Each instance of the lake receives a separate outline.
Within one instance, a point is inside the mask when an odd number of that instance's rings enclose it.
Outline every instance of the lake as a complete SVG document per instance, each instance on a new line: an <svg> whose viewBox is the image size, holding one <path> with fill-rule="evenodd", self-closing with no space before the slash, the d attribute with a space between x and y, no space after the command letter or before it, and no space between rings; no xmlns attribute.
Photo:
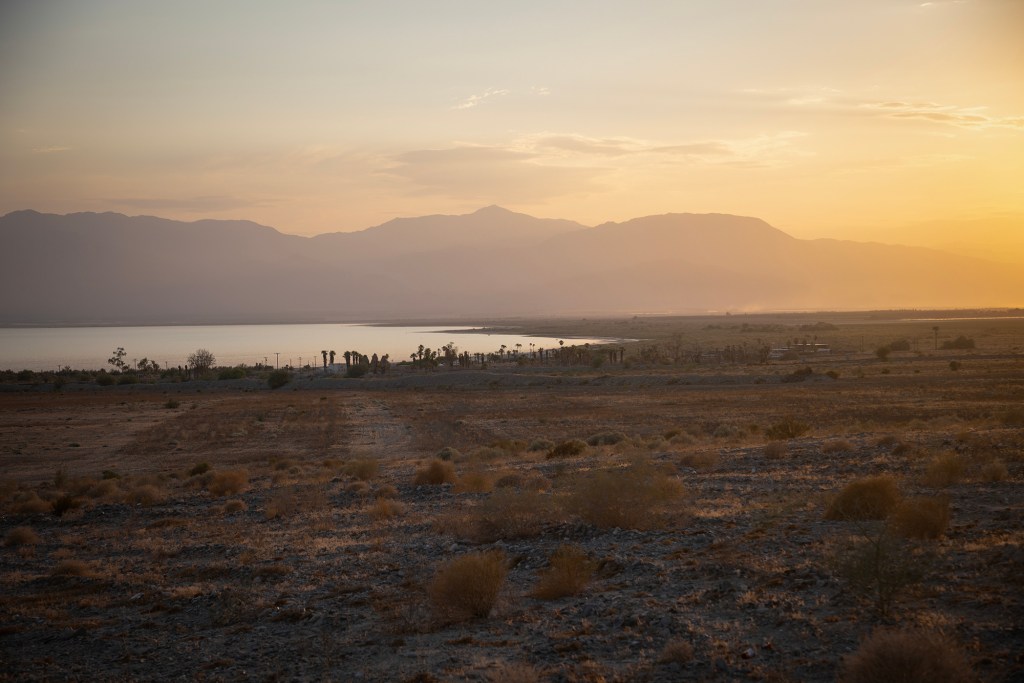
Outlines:
<svg viewBox="0 0 1024 683"><path fill-rule="evenodd" d="M0 369L57 370L65 365L77 370L111 369L107 362L118 346L126 350L125 362L134 364L145 357L163 367L184 365L188 355L200 347L214 353L217 365L261 364L299 367L306 364L322 365L321 350L337 351L335 362L344 362L343 354L347 350L357 351L367 356L389 354L393 363L405 360L421 345L435 350L452 341L460 351L496 353L502 345L513 351L518 343L523 354L534 348L558 348L558 338L476 331L468 327L409 327L348 324L283 324L279 325L244 325L30 328L0 328ZM604 343L615 340L563 338L567 344Z"/></svg>

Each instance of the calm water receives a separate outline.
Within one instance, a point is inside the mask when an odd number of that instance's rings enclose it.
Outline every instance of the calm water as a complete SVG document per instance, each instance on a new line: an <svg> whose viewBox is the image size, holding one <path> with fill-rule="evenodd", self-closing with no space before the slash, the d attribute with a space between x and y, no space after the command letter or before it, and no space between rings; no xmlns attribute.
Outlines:
<svg viewBox="0 0 1024 683"><path fill-rule="evenodd" d="M77 370L108 368L107 361L118 346L126 349L126 362L133 363L144 358L157 362L162 367L184 365L186 357L198 348L205 348L214 354L218 365L254 365L258 363L289 365L322 364L321 349L338 352L335 362L344 362L343 353L349 349L366 355L389 354L393 362L404 360L421 344L434 350L452 341L460 351L495 353L504 344L510 351L519 343L524 354L532 348L554 348L558 346L556 338L454 331L473 328L408 327L380 327L344 324L283 325L236 325L212 326L28 328L0 328L0 369L56 370L65 365ZM566 344L601 343L600 339L566 339Z"/></svg>

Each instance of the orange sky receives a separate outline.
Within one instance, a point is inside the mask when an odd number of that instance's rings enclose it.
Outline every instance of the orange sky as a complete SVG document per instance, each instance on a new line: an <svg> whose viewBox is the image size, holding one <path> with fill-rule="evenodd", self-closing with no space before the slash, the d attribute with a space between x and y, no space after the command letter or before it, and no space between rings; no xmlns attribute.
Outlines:
<svg viewBox="0 0 1024 683"><path fill-rule="evenodd" d="M71 1L10 1L0 6L0 211L27 208L60 213L87 210L159 215L174 218L248 218L298 235L365 228L397 216L468 212L490 203L542 217L569 218L588 224L665 212L722 212L757 216L798 237L828 237L931 245L1024 264L1024 3L1017 0L758 0L520 3L438 2L331 3Z"/></svg>

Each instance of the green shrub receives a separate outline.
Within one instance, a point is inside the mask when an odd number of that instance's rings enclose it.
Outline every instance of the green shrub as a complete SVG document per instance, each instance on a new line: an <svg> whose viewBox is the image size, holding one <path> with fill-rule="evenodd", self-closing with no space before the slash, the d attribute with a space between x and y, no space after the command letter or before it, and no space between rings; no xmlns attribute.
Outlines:
<svg viewBox="0 0 1024 683"><path fill-rule="evenodd" d="M370 365L363 363L350 365L347 370L345 376L348 378L359 378L364 376L370 371Z"/></svg>
<svg viewBox="0 0 1024 683"><path fill-rule="evenodd" d="M278 369L273 371L269 374L267 382L270 389L277 389L288 383L291 379L291 375L288 370Z"/></svg>

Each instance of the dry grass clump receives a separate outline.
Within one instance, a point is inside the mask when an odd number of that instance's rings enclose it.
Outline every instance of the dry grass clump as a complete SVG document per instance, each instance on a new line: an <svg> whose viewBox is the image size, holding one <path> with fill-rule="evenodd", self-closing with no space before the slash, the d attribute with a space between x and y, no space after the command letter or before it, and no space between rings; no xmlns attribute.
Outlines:
<svg viewBox="0 0 1024 683"><path fill-rule="evenodd" d="M444 621L452 622L486 617L490 614L505 580L508 568L505 554L501 550L468 554L457 557L439 568L428 588L428 595L436 615Z"/></svg>
<svg viewBox="0 0 1024 683"><path fill-rule="evenodd" d="M379 499L390 499L398 497L398 490L392 484L386 484L374 490L373 495Z"/></svg>
<svg viewBox="0 0 1024 683"><path fill-rule="evenodd" d="M482 470L474 469L463 474L455 483L455 492L482 493L487 493L494 489L494 481L492 476L488 473Z"/></svg>
<svg viewBox="0 0 1024 683"><path fill-rule="evenodd" d="M235 495L242 492L248 487L249 475L247 470L242 469L238 470L216 471L207 486L209 492L213 495L218 497L228 495Z"/></svg>
<svg viewBox="0 0 1024 683"><path fill-rule="evenodd" d="M26 545L36 545L40 540L38 535L31 527L25 526L19 526L11 529L5 536L3 546L10 547Z"/></svg>
<svg viewBox="0 0 1024 683"><path fill-rule="evenodd" d="M54 567L50 573L54 576L69 576L88 577L93 575L92 569L88 563L80 560L70 559L61 559Z"/></svg>
<svg viewBox="0 0 1024 683"><path fill-rule="evenodd" d="M551 496L532 490L519 490L507 488L497 490L482 503L477 510L470 534L477 540L485 542L535 537L542 533L546 525L560 517L557 507Z"/></svg>
<svg viewBox="0 0 1024 683"><path fill-rule="evenodd" d="M541 677L538 671L532 666L528 664L506 664L499 665L498 669L490 673L488 677L489 683L540 683Z"/></svg>
<svg viewBox="0 0 1024 683"><path fill-rule="evenodd" d="M28 493L17 497L10 508L10 512L25 514L52 512L52 503L39 497L38 492L32 491Z"/></svg>
<svg viewBox="0 0 1024 683"><path fill-rule="evenodd" d="M548 453L546 457L551 459L576 456L585 452L588 446L587 443L579 439L571 439L573 440L564 441L553 447Z"/></svg>
<svg viewBox="0 0 1024 683"><path fill-rule="evenodd" d="M879 533L854 538L840 545L831 560L837 575L844 580L853 591L874 600L877 615L887 617L895 601L908 587L923 580L929 568L931 557L923 553L915 552L915 548L883 528Z"/></svg>
<svg viewBox="0 0 1024 683"><path fill-rule="evenodd" d="M342 471L346 474L356 479L363 481L368 481L377 475L379 470L379 464L377 460L371 459L359 459L348 462L343 466Z"/></svg>
<svg viewBox="0 0 1024 683"><path fill-rule="evenodd" d="M626 468L594 471L579 477L572 488L568 502L568 509L583 520L600 528L618 528L647 529L659 526L661 509L664 505L680 497L683 491L681 483L660 469L646 462L638 462Z"/></svg>
<svg viewBox="0 0 1024 683"><path fill-rule="evenodd" d="M955 453L950 452L936 456L927 465L922 479L924 484L931 487L944 488L956 483L962 479L966 471L966 464L962 458Z"/></svg>
<svg viewBox="0 0 1024 683"><path fill-rule="evenodd" d="M805 434L810 430L810 426L791 417L789 417L769 427L765 431L766 437L770 440L784 440L797 438Z"/></svg>
<svg viewBox="0 0 1024 683"><path fill-rule="evenodd" d="M766 458L772 460L779 460L784 458L788 453L788 447L784 441L772 441L765 445L764 453Z"/></svg>
<svg viewBox="0 0 1024 683"><path fill-rule="evenodd" d="M293 487L280 487L275 489L266 504L264 513L267 519L290 516L295 513L298 507L298 501Z"/></svg>
<svg viewBox="0 0 1024 683"><path fill-rule="evenodd" d="M399 502L395 500L387 498L377 498L369 508L368 513L371 518L376 521L381 521L393 518L401 515L404 511L404 506Z"/></svg>
<svg viewBox="0 0 1024 683"><path fill-rule="evenodd" d="M527 490L541 491L548 490L552 483L543 475L537 472L522 473L518 472L512 472L498 477L494 483L494 488L500 489L507 488L513 488Z"/></svg>
<svg viewBox="0 0 1024 683"><path fill-rule="evenodd" d="M555 444L551 441L547 439L534 439L529 444L527 450L530 452L536 452L549 451L555 447Z"/></svg>
<svg viewBox="0 0 1024 683"><path fill-rule="evenodd" d="M674 663L684 664L693 660L694 654L694 649L691 643L685 640L679 639L673 639L666 643L662 649L656 661L661 664Z"/></svg>
<svg viewBox="0 0 1024 683"><path fill-rule="evenodd" d="M575 545L561 545L550 558L550 566L542 574L532 592L534 597L544 600L553 600L578 594L590 581L596 568L596 563L587 556L583 549Z"/></svg>
<svg viewBox="0 0 1024 683"><path fill-rule="evenodd" d="M163 501L165 496L164 492L154 485L150 484L147 484L134 487L124 495L125 502L146 507L151 506Z"/></svg>
<svg viewBox="0 0 1024 683"><path fill-rule="evenodd" d="M587 445L594 447L606 445L615 445L628 439L624 433L616 431L605 431L590 436L586 441Z"/></svg>
<svg viewBox="0 0 1024 683"><path fill-rule="evenodd" d="M204 474L210 470L211 468L209 464L205 462L200 462L193 466L188 472L188 474L190 477Z"/></svg>
<svg viewBox="0 0 1024 683"><path fill-rule="evenodd" d="M900 496L896 481L891 475L878 475L857 480L846 485L828 507L825 514L825 520L860 520L883 519L899 504Z"/></svg>
<svg viewBox="0 0 1024 683"><path fill-rule="evenodd" d="M450 461L458 461L462 459L462 455L461 452L453 447L447 446L438 451L435 457L441 460Z"/></svg>
<svg viewBox="0 0 1024 683"><path fill-rule="evenodd" d="M69 494L64 494L53 500L50 506L53 515L60 517L71 510L79 508L82 504L82 500Z"/></svg>
<svg viewBox="0 0 1024 683"><path fill-rule="evenodd" d="M841 683L934 683L940 681L944 683L965 683L976 680L960 648L950 639L939 633L918 629L908 630L878 629L863 642L858 650L844 659L839 679Z"/></svg>
<svg viewBox="0 0 1024 683"><path fill-rule="evenodd" d="M699 470L711 469L717 465L719 461L719 456L717 452L713 451L696 452L686 453L681 456L678 463L683 466Z"/></svg>
<svg viewBox="0 0 1024 683"><path fill-rule="evenodd" d="M896 508L889 519L889 523L894 533L905 538L928 539L935 539L941 537L947 529L950 519L949 501L945 498L925 497L904 499Z"/></svg>
<svg viewBox="0 0 1024 683"><path fill-rule="evenodd" d="M822 445L822 452L825 454L832 454L844 452L849 452L854 450L854 446L849 441L842 439L828 441Z"/></svg>
<svg viewBox="0 0 1024 683"><path fill-rule="evenodd" d="M86 491L85 495L93 499L113 499L120 496L120 489L116 479L108 478L98 482Z"/></svg>
<svg viewBox="0 0 1024 683"><path fill-rule="evenodd" d="M990 483L1005 481L1010 476L1006 464L999 460L995 460L985 463L982 467L979 474L981 480Z"/></svg>
<svg viewBox="0 0 1024 683"><path fill-rule="evenodd" d="M225 502L222 508L223 514L232 514L245 511L248 509L247 503L240 499L232 499Z"/></svg>
<svg viewBox="0 0 1024 683"><path fill-rule="evenodd" d="M414 485L441 485L447 483L454 483L457 479L454 466L451 462L443 461L439 459L433 459L424 467L417 471L413 481Z"/></svg>

